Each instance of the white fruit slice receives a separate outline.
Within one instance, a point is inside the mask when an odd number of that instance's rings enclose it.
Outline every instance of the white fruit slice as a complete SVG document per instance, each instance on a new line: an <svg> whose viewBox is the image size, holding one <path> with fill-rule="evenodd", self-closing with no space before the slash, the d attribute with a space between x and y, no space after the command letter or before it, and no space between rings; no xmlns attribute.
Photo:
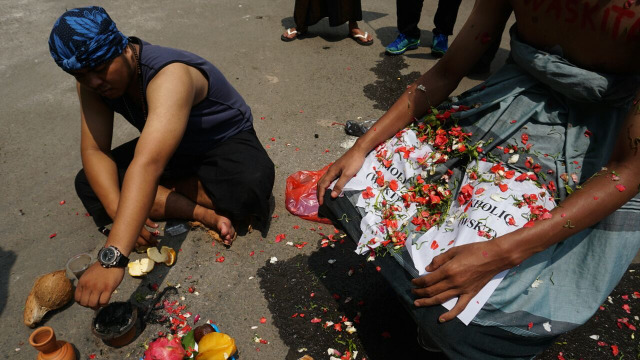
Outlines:
<svg viewBox="0 0 640 360"><path fill-rule="evenodd" d="M148 258L142 258L144 259L139 259L128 264L128 271L131 276L142 276L153 270L155 262Z"/></svg>
<svg viewBox="0 0 640 360"><path fill-rule="evenodd" d="M155 247L151 247L147 249L147 254L150 259L157 263L163 263L168 260L168 255L166 251L161 251L165 248L164 246L162 250L157 250L159 249Z"/></svg>

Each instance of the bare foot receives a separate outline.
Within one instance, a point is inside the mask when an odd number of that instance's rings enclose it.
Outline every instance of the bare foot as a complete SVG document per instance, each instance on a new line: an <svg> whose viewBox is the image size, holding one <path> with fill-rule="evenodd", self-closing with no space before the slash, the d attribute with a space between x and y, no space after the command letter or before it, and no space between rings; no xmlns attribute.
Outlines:
<svg viewBox="0 0 640 360"><path fill-rule="evenodd" d="M287 42L295 40L297 38L301 37L306 31L306 27L305 30L298 30L294 27L290 28L288 28L281 36L281 40Z"/></svg>
<svg viewBox="0 0 640 360"><path fill-rule="evenodd" d="M194 211L195 219L205 225L205 226L218 233L221 240L225 245L231 245L237 236L237 235L230 219L216 213L215 211L198 205Z"/></svg>
<svg viewBox="0 0 640 360"><path fill-rule="evenodd" d="M351 22L350 20L349 25L349 37L353 38L353 39L361 45L370 45L373 43L373 39L371 35L366 32L362 31L358 26L357 22Z"/></svg>

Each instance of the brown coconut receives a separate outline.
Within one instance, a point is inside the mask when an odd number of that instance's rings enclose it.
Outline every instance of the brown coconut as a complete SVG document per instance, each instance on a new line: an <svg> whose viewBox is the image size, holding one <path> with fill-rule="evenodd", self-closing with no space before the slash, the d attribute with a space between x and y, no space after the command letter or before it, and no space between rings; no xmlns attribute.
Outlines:
<svg viewBox="0 0 640 360"><path fill-rule="evenodd" d="M45 314L50 311L60 308L66 304L72 299L73 293L72 284L66 276L65 270L61 270L40 276L35 282L33 287L26 301L23 319L24 324L30 327L35 327L36 324L41 321Z"/></svg>

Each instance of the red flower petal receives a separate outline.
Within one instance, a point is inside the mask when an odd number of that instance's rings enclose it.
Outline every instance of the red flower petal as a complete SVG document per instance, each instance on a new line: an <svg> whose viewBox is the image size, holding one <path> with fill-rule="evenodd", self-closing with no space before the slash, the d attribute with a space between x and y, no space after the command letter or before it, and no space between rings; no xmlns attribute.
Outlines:
<svg viewBox="0 0 640 360"><path fill-rule="evenodd" d="M260 320L260 322L261 324L265 324L267 321L265 317L261 317Z"/></svg>
<svg viewBox="0 0 640 360"><path fill-rule="evenodd" d="M618 191L622 192L626 190L626 187L623 185L619 184L615 186L618 190Z"/></svg>
<svg viewBox="0 0 640 360"><path fill-rule="evenodd" d="M619 350L617 345L611 345L612 354L615 356L617 356L619 354Z"/></svg>

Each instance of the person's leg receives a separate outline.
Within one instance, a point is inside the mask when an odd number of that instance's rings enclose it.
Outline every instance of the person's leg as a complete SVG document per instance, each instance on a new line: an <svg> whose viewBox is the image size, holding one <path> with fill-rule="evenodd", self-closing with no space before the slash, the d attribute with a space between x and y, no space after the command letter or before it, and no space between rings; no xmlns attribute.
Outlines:
<svg viewBox="0 0 640 360"><path fill-rule="evenodd" d="M434 17L434 23L435 27L434 31L434 35L439 34L450 36L453 34L453 29L456 22L458 11L462 0L439 0L437 9L436 13Z"/></svg>
<svg viewBox="0 0 640 360"><path fill-rule="evenodd" d="M461 0L440 0L438 3L438 7L434 19L434 25L432 43L431 47L433 56L440 57L444 55L448 49L448 37L453 34L453 30L456 20Z"/></svg>
<svg viewBox="0 0 640 360"><path fill-rule="evenodd" d="M396 0L397 18L397 26L399 32L407 37L416 39L420 39L420 29L417 27L420 20L423 4L423 0Z"/></svg>
<svg viewBox="0 0 640 360"><path fill-rule="evenodd" d="M230 219L216 213L214 204L208 196L199 180L194 177L189 177L172 182L170 187L159 186L156 195L149 217L153 219L173 219L194 220L200 222L218 233L225 244L230 245L235 238L235 230Z"/></svg>
<svg viewBox="0 0 640 360"><path fill-rule="evenodd" d="M423 0L396 0L397 16L397 24L399 33L395 40L390 44L385 49L388 54L397 55L402 54L408 50L417 49L420 43L420 30L417 26L419 22L423 4Z"/></svg>
<svg viewBox="0 0 640 360"><path fill-rule="evenodd" d="M173 190L161 185L158 188L154 202L149 217L158 220L170 219L170 218L199 221L209 227L219 232L223 240L228 237L232 239L235 233L229 219L219 216L215 213L212 202L207 196L197 178L190 177L172 181L171 187L175 187L177 191ZM92 217L97 227L109 225L112 221L88 181L83 169L76 176L75 183L76 191L87 211ZM120 186L122 184L126 171L133 157L138 138L114 148L111 153L118 169ZM180 174L171 174L175 176Z"/></svg>
<svg viewBox="0 0 640 360"><path fill-rule="evenodd" d="M310 0L296 0L294 7L294 17L295 27L289 28L281 35L281 40L286 41L291 41L301 36L307 32L307 27L306 23L307 17L310 7Z"/></svg>
<svg viewBox="0 0 640 360"><path fill-rule="evenodd" d="M367 32L363 32L359 27L357 21L349 21L349 36L356 40L359 44L364 45L370 45L373 43L373 39L371 35Z"/></svg>
<svg viewBox="0 0 640 360"><path fill-rule="evenodd" d="M252 223L254 228L264 229L269 221L270 203L275 176L275 167L256 135L254 129L249 129L233 136L216 146L204 155L197 171L197 175L203 190L215 206L215 212L228 218L235 224L239 224L244 231L244 225Z"/></svg>

